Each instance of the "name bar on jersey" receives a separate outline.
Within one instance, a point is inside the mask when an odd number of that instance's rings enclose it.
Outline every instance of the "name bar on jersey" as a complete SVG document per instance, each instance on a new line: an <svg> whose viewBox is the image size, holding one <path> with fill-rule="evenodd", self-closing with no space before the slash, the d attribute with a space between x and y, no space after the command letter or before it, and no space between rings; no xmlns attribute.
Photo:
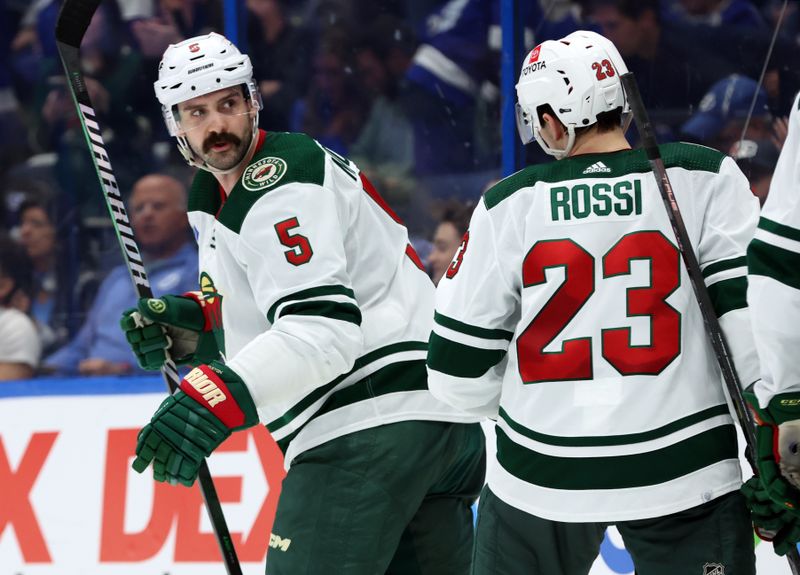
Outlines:
<svg viewBox="0 0 800 575"><path fill-rule="evenodd" d="M642 211L642 199L641 182L639 179L623 180L612 183L600 181L592 184L586 183L580 183L570 186L556 186L549 189L550 204L550 220L555 223L565 222L576 223L584 221L588 218L594 219L598 217L616 219L620 217L626 218L641 215Z"/></svg>

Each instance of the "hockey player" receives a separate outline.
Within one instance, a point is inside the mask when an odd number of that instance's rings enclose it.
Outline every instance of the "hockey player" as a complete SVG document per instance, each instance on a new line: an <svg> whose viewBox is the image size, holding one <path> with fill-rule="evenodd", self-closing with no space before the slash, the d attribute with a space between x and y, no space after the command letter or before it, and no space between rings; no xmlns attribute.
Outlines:
<svg viewBox="0 0 800 575"><path fill-rule="evenodd" d="M291 543L270 549L266 574L467 573L473 533L471 507L483 483L485 455L478 419L436 400L427 389L425 359L433 312L434 290L400 222L355 165L303 134L262 132L256 128L260 101L249 58L223 37L213 33L171 45L164 54L155 88L168 126L187 162L199 168L189 198L189 215L199 246L201 292L141 301L121 321L143 366L156 369L167 351L179 362L197 365L180 383L180 390L162 404L138 438L134 468L141 472L152 463L155 480L192 485L199 465L232 431L264 423L283 451L287 470L273 527L273 535Z"/></svg>
<svg viewBox="0 0 800 575"><path fill-rule="evenodd" d="M795 518L795 530L780 540L775 540L775 550L782 555L800 536L800 512L800 454L797 447L800 442L800 364L797 359L800 346L800 230L800 95L797 95L790 113L788 135L780 155L754 238L748 247L747 260L749 274L748 303L752 310L752 322L761 368L761 379L746 391L745 396L760 425L757 429L757 464L761 486L780 509L788 509ZM758 511L766 508L753 505L755 525L774 531L780 527L774 512L762 517ZM757 482L754 478L746 484L754 489L744 491L752 499L758 501Z"/></svg>
<svg viewBox="0 0 800 575"><path fill-rule="evenodd" d="M517 86L519 131L525 144L534 140L559 162L526 167L489 189L476 209L461 246L437 290L435 323L428 357L429 383L434 395L456 407L496 419L496 465L491 465L479 505L473 574L575 575L589 573L608 525L616 525L640 575L720 572L755 573L755 562L749 513L739 489L741 478L735 430L715 358L645 152L631 150L622 127L628 108L619 77L628 70L612 43L595 33L581 31L537 46L525 58ZM756 226L758 205L734 160L706 147L676 142L660 149L707 283L743 382L752 383L758 375L745 299L746 281L745 250Z"/></svg>

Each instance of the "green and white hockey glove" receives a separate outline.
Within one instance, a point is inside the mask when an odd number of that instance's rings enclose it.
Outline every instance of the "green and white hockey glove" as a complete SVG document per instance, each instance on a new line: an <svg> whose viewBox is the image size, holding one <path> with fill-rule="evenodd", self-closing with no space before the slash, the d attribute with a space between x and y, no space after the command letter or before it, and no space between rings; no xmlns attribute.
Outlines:
<svg viewBox="0 0 800 575"><path fill-rule="evenodd" d="M785 508L800 512L800 393L786 393L777 395L771 399L767 407L762 409L759 405L754 390L754 385L750 385L743 394L757 422L755 462L761 482L771 499Z"/></svg>
<svg viewBox="0 0 800 575"><path fill-rule="evenodd" d="M139 432L136 450L137 456L132 465L134 470L141 473L152 463L154 480L191 486L196 479L201 463L234 431L250 427L258 423L258 417L253 400L246 386L235 372L221 363L215 361L210 364L196 367L180 381L180 388L160 405L149 423Z"/></svg>
<svg viewBox="0 0 800 575"><path fill-rule="evenodd" d="M742 486L741 490L746 500L747 505L751 512L751 518L757 535L763 540L772 542L775 553L783 556L800 542L800 516L798 512L786 509L772 500L758 477L756 476L751 478Z"/></svg>
<svg viewBox="0 0 800 575"><path fill-rule="evenodd" d="M120 324L141 368L156 371L163 365L168 350L177 365L207 363L220 358L220 348L218 344L222 337L221 297L217 294L204 294L200 292L188 292L182 296L168 295L158 298L140 298L137 307L124 311Z"/></svg>

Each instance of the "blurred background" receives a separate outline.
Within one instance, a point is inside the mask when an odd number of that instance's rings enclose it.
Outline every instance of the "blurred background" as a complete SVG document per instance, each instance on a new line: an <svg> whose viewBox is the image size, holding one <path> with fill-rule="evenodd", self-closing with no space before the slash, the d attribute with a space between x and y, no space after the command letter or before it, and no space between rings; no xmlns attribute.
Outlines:
<svg viewBox="0 0 800 575"><path fill-rule="evenodd" d="M97 12L82 44L82 65L107 146L156 294L189 290L196 275L193 244L183 211L191 174L168 135L152 88L161 54L169 44L209 31L223 32L251 57L264 103L259 124L268 131L303 131L356 162L403 220L434 281L438 281L459 244L475 203L488 186L524 163L552 161L533 144L523 152L503 106L513 102L518 63L535 44L581 29L593 29L613 40L638 80L661 142L688 139L733 154L751 180L753 192L763 200L786 132L786 115L800 84L800 68L793 59L800 39L800 13L797 3L772 0L521 0L509 19L509 0L105 0ZM121 312L136 302L67 87L53 36L60 0L0 0L0 318L10 318L12 336L0 346L0 380L46 375L141 375L116 323ZM777 39L768 60L769 46L777 28ZM503 31L514 36L514 42L504 42ZM500 74L504 62L512 77Z"/></svg>
<svg viewBox="0 0 800 575"><path fill-rule="evenodd" d="M196 252L184 211L192 173L169 138L152 88L161 54L170 43L212 31L224 33L251 57L264 104L259 123L267 131L303 131L356 162L402 219L434 282L442 276L459 245L476 202L491 184L526 164L553 161L534 144L522 149L513 121L514 88L523 56L538 43L581 29L597 30L613 41L636 76L661 142L684 140L715 147L735 157L750 180L753 192L763 203L785 135L788 110L800 86L800 67L795 63L800 37L800 11L796 0L120 0L103 0L81 45L82 69L155 295L196 289ZM9 487L0 491L0 564L15 573L59 575L220 572L199 491L158 486L128 469L138 429L163 398L164 384L157 375L142 376L118 326L119 317L136 299L56 52L54 28L62 0L0 0L0 381L0 399L0 483ZM251 435L236 433L210 462L246 573L261 573L283 469L280 452L261 427ZM609 530L592 574L631 574L634 567L616 532ZM764 545L757 550L760 571L788 574L786 563Z"/></svg>

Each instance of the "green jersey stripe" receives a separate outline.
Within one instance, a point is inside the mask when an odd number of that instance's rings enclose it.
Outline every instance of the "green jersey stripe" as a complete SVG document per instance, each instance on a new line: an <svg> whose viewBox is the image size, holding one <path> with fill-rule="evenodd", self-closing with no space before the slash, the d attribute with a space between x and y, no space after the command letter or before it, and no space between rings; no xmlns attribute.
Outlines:
<svg viewBox="0 0 800 575"><path fill-rule="evenodd" d="M367 354L358 359L350 371L341 375L332 381L312 391L280 417L267 424L267 427L272 433L285 426L314 403L324 396L353 373L375 361L392 354L409 351L427 351L427 342L403 342L382 347Z"/></svg>
<svg viewBox="0 0 800 575"><path fill-rule="evenodd" d="M427 390L427 373L424 360L412 360L393 363L382 368L353 384L332 394L309 421L289 435L276 442L281 450L285 454L291 442L310 421L319 416L352 404L391 393Z"/></svg>
<svg viewBox="0 0 800 575"><path fill-rule="evenodd" d="M360 326L362 319L360 309L354 304L348 303L334 302L321 300L293 303L283 307L279 316L282 317L289 315L310 315L321 316L333 319L350 322Z"/></svg>
<svg viewBox="0 0 800 575"><path fill-rule="evenodd" d="M731 311L747 307L746 295L747 289L747 278L743 276L728 279L720 281L708 286L708 292L718 318L725 314Z"/></svg>
<svg viewBox="0 0 800 575"><path fill-rule="evenodd" d="M279 299L270 307L267 313L267 318L270 323L274 323L274 318L277 308L281 305L289 301L296 300L302 300L319 297L334 295L343 295L355 299L355 295L353 290L341 285L329 285L309 288L290 294Z"/></svg>
<svg viewBox="0 0 800 575"><path fill-rule="evenodd" d="M507 352L503 350L496 350L482 349L451 341L440 336L432 331L430 338L430 344L428 356L428 366L432 369L451 376L473 378L481 377L491 368L499 363Z"/></svg>
<svg viewBox="0 0 800 575"><path fill-rule="evenodd" d="M513 337L513 332L500 329L490 329L474 326L454 319L435 311L434 316L434 321L438 324L442 326L464 334L484 339L499 339L511 341Z"/></svg>
<svg viewBox="0 0 800 575"><path fill-rule="evenodd" d="M561 457L542 454L521 446L512 441L502 429L497 426L497 460L507 472L528 483L542 487L564 490L591 490L632 488L661 484L681 477L721 461L738 458L735 427L731 424L715 427L667 447L639 454L602 457Z"/></svg>
<svg viewBox="0 0 800 575"><path fill-rule="evenodd" d="M746 266L746 256L742 256L738 257L715 262L705 267L702 271L703 278L706 278L722 271Z"/></svg>
<svg viewBox="0 0 800 575"><path fill-rule="evenodd" d="M758 228L762 229L768 232L796 241L800 241L800 230L768 219L764 217L760 217Z"/></svg>
<svg viewBox="0 0 800 575"><path fill-rule="evenodd" d="M796 289L800 289L800 254L769 244L755 238L749 245L747 254L749 274L765 276Z"/></svg>
<svg viewBox="0 0 800 575"><path fill-rule="evenodd" d="M501 406L499 414L501 418L516 432L535 441L555 446L574 447L592 447L622 445L628 445L658 439L700 422L722 415L729 414L727 405L723 404L709 408L674 421L658 428L646 432L605 436L564 437L545 434L537 432L525 427L511 418Z"/></svg>

